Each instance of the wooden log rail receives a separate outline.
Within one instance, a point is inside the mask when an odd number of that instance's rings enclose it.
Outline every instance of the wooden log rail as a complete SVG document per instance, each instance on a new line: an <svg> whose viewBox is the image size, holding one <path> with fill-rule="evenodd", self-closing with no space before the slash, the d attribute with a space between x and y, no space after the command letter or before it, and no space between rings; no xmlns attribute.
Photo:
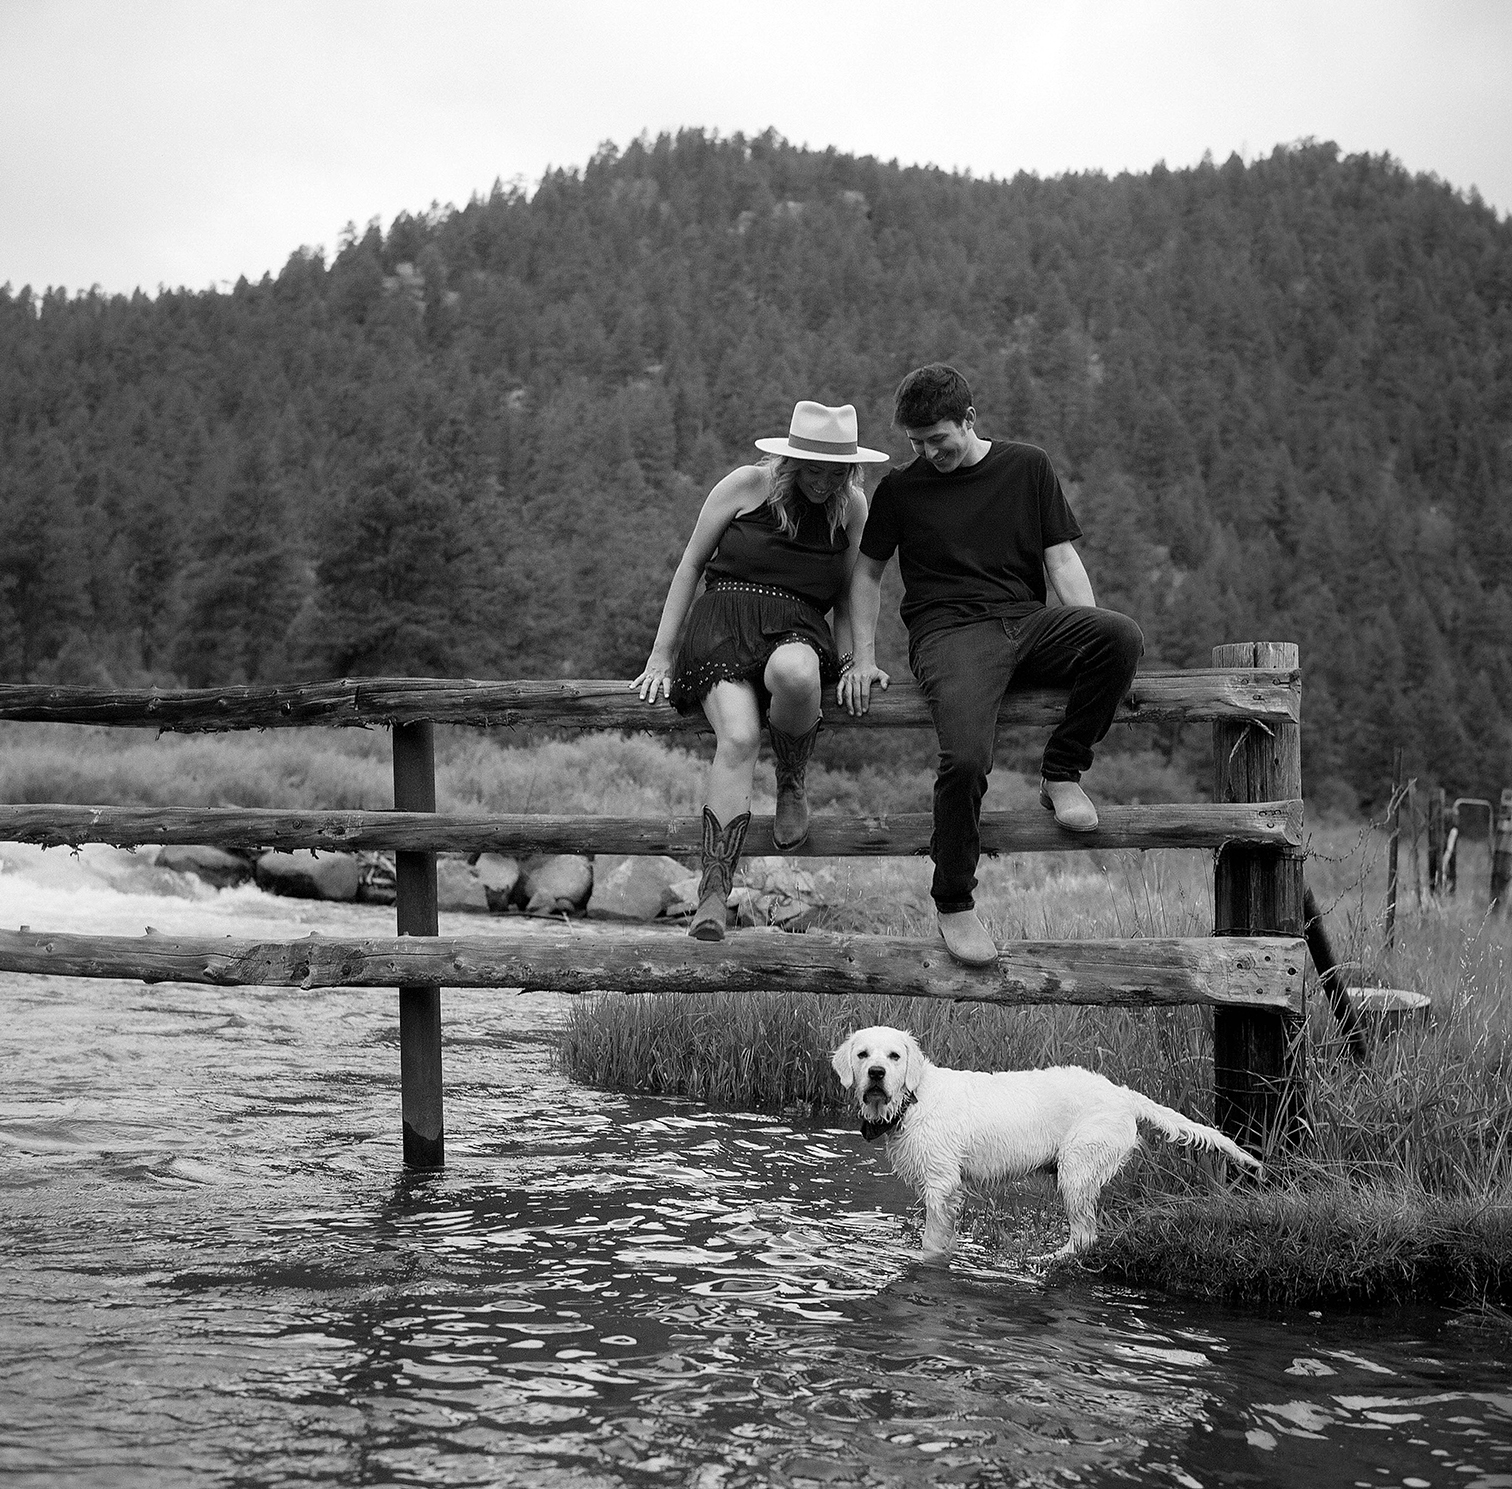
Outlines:
<svg viewBox="0 0 1512 1489"><path fill-rule="evenodd" d="M0 721L91 724L192 732L318 725L389 726L423 721L495 727L622 729L686 735L709 732L702 713L684 716L665 703L645 705L623 680L539 681L459 681L424 679L343 679L300 685L172 690L120 690L32 684L0 684ZM1289 668L1215 668L1140 673L1119 711L1118 722L1296 721L1300 716L1300 672ZM826 699L826 728L929 727L931 722L921 691L915 684L900 682L873 693L870 713L856 719ZM1065 690L1011 690L1004 698L998 726L1054 726L1064 712Z"/></svg>
<svg viewBox="0 0 1512 1489"><path fill-rule="evenodd" d="M96 842L122 846L153 844L211 845L229 849L442 851L526 855L563 853L691 856L699 851L702 823L695 817L670 818L520 815L482 817L399 811L291 811L256 808L139 808L48 804L0 806L0 840L54 847ZM982 843L985 853L1083 851L1088 849L1219 848L1232 844L1297 848L1302 840L1302 800L1276 802L1102 807L1098 830L1085 835L1068 835L1039 805L982 814ZM928 812L858 817L814 816L809 841L796 853L810 857L914 855L927 853L932 826ZM774 854L771 816L754 818L745 843L747 855Z"/></svg>
<svg viewBox="0 0 1512 1489"><path fill-rule="evenodd" d="M1300 938L1162 938L1006 943L996 966L972 969L955 964L940 942L879 936L751 931L718 943L697 943L675 932L618 926L612 931L536 928L468 938L410 937L352 940L314 936L290 943L166 936L116 937L0 930L0 967L45 975L305 989L364 987L514 988L572 993L595 990L649 993L790 990L832 995L863 993L1022 1005L1048 1002L1105 1006L1211 1005L1300 1013L1305 945Z"/></svg>

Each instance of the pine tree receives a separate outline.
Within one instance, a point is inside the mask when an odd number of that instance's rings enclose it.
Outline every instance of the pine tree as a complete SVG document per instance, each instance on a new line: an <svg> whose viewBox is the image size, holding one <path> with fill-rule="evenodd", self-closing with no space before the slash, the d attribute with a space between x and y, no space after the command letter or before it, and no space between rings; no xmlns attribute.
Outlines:
<svg viewBox="0 0 1512 1489"><path fill-rule="evenodd" d="M240 448L224 448L218 487L197 528L192 558L185 568L181 589L182 618L175 658L187 681L195 687L283 680L291 669L290 641L306 590L288 493L265 442L255 441Z"/></svg>

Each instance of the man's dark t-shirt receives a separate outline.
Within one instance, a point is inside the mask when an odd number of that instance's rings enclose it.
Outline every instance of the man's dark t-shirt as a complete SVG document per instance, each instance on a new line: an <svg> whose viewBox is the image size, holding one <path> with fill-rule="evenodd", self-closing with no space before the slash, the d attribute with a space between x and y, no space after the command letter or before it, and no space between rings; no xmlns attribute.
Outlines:
<svg viewBox="0 0 1512 1489"><path fill-rule="evenodd" d="M931 632L989 618L1017 618L1043 607L1047 599L1042 556L1046 548L1082 536L1047 454L1039 448L1018 442L993 441L987 454L975 464L942 473L921 456L906 467L888 472L875 491L859 551L883 563L897 550L904 587L901 614L913 642Z"/></svg>

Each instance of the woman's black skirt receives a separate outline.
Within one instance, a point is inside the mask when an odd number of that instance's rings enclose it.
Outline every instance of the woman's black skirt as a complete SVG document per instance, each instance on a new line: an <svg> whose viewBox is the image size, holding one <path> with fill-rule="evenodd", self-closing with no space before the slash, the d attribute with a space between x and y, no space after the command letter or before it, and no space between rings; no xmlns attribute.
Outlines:
<svg viewBox="0 0 1512 1489"><path fill-rule="evenodd" d="M719 681L742 681L753 685L764 721L771 699L762 679L766 663L777 646L794 641L810 645L819 656L821 682L834 683L840 675L838 657L826 618L815 606L793 594L771 586L721 581L697 598L691 610L673 673L671 701L685 715L698 711L706 694Z"/></svg>

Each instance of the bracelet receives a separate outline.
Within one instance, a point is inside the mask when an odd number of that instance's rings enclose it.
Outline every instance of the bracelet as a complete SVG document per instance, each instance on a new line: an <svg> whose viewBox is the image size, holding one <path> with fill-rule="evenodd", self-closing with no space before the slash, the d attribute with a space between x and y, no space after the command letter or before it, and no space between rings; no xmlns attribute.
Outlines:
<svg viewBox="0 0 1512 1489"><path fill-rule="evenodd" d="M853 653L844 653L839 660L839 675L844 676L853 666Z"/></svg>

